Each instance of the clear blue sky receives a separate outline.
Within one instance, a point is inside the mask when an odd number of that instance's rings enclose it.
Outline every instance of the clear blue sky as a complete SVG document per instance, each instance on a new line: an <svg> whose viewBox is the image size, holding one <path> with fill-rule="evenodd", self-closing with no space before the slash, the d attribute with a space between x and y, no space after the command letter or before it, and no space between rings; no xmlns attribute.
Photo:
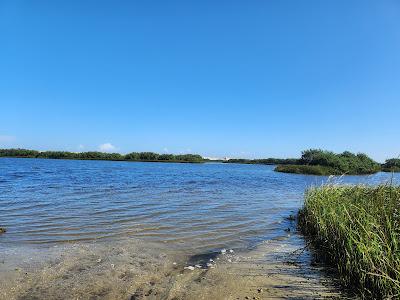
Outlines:
<svg viewBox="0 0 400 300"><path fill-rule="evenodd" d="M30 1L2 0L0 7L0 147L24 147L42 150L55 149L75 151L103 149L119 151L192 152L213 157L297 157L303 149L315 147L338 151L363 151L378 160L400 155L400 1L284 1L66 1Z"/></svg>

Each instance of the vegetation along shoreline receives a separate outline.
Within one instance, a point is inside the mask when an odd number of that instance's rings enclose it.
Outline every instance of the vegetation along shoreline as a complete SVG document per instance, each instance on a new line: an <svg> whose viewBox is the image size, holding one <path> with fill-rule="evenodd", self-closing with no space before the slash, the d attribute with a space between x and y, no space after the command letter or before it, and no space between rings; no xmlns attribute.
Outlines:
<svg viewBox="0 0 400 300"><path fill-rule="evenodd" d="M214 162L246 164L276 165L274 170L278 172L327 176L332 175L364 175L373 174L381 171L386 172L400 172L400 158L395 158L387 159L384 164L380 164L369 157L365 154L361 153L355 154L348 151L338 154L328 151L317 149L304 150L300 158L276 158L254 159L244 159L210 160L198 154L160 154L152 152L132 152L127 154L96 152L98 151L84 152L50 151L42 151L23 149L0 149L0 157L27 158L65 159L78 160L99 160L122 161L149 162L195 163Z"/></svg>
<svg viewBox="0 0 400 300"><path fill-rule="evenodd" d="M365 175L374 174L381 171L388 172L400 172L400 159L388 159L384 164L380 164L363 153L354 154L348 151L338 154L330 151L326 151L318 149L311 149L302 152L302 155L296 164L281 164L276 167L274 171L289 173L302 174L323 175L327 176L332 175Z"/></svg>
<svg viewBox="0 0 400 300"><path fill-rule="evenodd" d="M152 152L133 152L125 155L118 153L107 153L94 151L88 152L78 152L56 151L42 151L23 149L0 149L0 157L21 158L32 158L55 159L85 160L98 160L121 161L151 162L163 162L186 163L200 163L205 161L203 157L197 154L181 154L177 155L171 154L160 154Z"/></svg>
<svg viewBox="0 0 400 300"><path fill-rule="evenodd" d="M400 215L398 215L400 194L400 186L394 186L384 184L376 186L354 185L345 186L335 185L326 185L309 189L305 195L304 207L298 213L298 225L300 230L315 248L315 255L336 268L340 279L344 286L357 288L362 298L387 299L397 298L400 293L400 234L399 229Z"/></svg>

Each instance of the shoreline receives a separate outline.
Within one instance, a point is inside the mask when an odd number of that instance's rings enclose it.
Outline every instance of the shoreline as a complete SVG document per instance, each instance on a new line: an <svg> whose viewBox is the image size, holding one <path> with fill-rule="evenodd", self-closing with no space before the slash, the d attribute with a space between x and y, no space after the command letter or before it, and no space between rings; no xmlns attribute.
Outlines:
<svg viewBox="0 0 400 300"><path fill-rule="evenodd" d="M181 161L165 160L139 160L117 159L100 159L92 158L94 159L88 158L89 159L75 158L61 158L39 157L28 157L8 156L0 156L0 159L5 158L27 159L34 159L53 160L57 160L78 161L100 161L121 162L133 162L131 163L138 162L160 163L188 163L199 164L211 162L213 161L187 161L179 160Z"/></svg>
<svg viewBox="0 0 400 300"><path fill-rule="evenodd" d="M282 158L250 159L239 159L211 160L196 154L161 154L153 152L133 152L125 154L93 151L85 152L51 151L41 151L17 148L19 149L0 149L0 158L27 158L50 159L81 160L108 161L146 162L175 163L196 163L217 162L225 164L269 165L275 165L274 171L284 173L325 176L338 175L369 175L381 172L400 172L400 159L396 158L388 159L382 164L375 161L373 159L362 153L355 154L348 151L339 154L329 151L318 149L310 149L303 151L300 158Z"/></svg>
<svg viewBox="0 0 400 300"><path fill-rule="evenodd" d="M96 297L103 299L204 299L205 294L210 299L300 299L325 299L339 296L342 292L336 288L332 278L325 277L320 268L310 266L308 254L304 253L297 263L287 262L294 249L287 242L292 236L286 235L281 238L264 241L253 249L242 251L191 254L169 249L158 243L150 243L139 240L128 240L112 243L108 242L78 243L51 248L35 257L36 251L27 251L23 247L13 255L13 259L18 262L13 265L6 256L11 253L2 253L1 258L8 269L8 274L4 274L4 266L0 276L4 285L0 295L6 299L18 299L29 296L49 299L68 298L90 299Z"/></svg>

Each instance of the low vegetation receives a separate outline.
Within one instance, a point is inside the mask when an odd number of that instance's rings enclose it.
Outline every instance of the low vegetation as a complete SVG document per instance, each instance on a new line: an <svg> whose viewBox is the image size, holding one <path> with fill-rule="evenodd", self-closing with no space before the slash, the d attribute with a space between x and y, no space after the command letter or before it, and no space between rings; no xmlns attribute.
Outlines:
<svg viewBox="0 0 400 300"><path fill-rule="evenodd" d="M324 166L318 165L278 165L275 169L275 171L280 172L297 174L316 175L327 176L335 174L337 174L335 170L332 168Z"/></svg>
<svg viewBox="0 0 400 300"><path fill-rule="evenodd" d="M233 163L252 164L256 164L275 165L298 164L299 160L300 159L294 159L290 158L286 159L272 158L268 158L264 159L230 159L226 161L222 161L225 163Z"/></svg>
<svg viewBox="0 0 400 300"><path fill-rule="evenodd" d="M316 149L311 149L302 152L302 155L297 164L279 165L276 167L275 171L281 172L305 174L326 175L340 175L344 174L351 175L372 174L381 171L381 166L365 154L361 153L356 154L346 151L340 154L333 153L333 152Z"/></svg>
<svg viewBox="0 0 400 300"><path fill-rule="evenodd" d="M291 158L283 159L277 158L255 159L230 159L226 161L220 160L218 162L230 163L253 164L276 165L275 171L280 172L300 174L327 175L340 175L344 174L351 175L372 174L380 171L391 172L400 172L400 159L388 159L384 164L380 165L365 154L361 153L356 154L346 151L340 154L316 149L311 149L302 152L301 159ZM45 151L41 151L22 149L0 149L0 157L14 157L39 158L89 160L139 161L164 162L205 162L210 161L197 154L183 154L179 155L169 154L160 154L152 152L134 152L124 155L119 153L89 152Z"/></svg>
<svg viewBox="0 0 400 300"><path fill-rule="evenodd" d="M374 187L360 185L351 186L326 185L321 187L309 189L306 193L304 206L299 213L299 227L317 249L316 253L321 254L324 259L336 267L343 284L350 287L357 287L363 298L398 298L400 294L400 186L381 185Z"/></svg>
<svg viewBox="0 0 400 300"><path fill-rule="evenodd" d="M387 172L400 172L400 159L398 158L392 158L394 159L389 159L385 161L385 162L382 166L382 171Z"/></svg>
<svg viewBox="0 0 400 300"><path fill-rule="evenodd" d="M89 152L81 152L77 153L73 152L57 151L41 151L21 149L0 149L0 157L39 158L62 159L91 160L103 160L126 161L141 161L164 162L203 162L204 160L201 155L193 154L183 154L179 155L169 154L161 154L150 152L134 152L124 155L117 153Z"/></svg>

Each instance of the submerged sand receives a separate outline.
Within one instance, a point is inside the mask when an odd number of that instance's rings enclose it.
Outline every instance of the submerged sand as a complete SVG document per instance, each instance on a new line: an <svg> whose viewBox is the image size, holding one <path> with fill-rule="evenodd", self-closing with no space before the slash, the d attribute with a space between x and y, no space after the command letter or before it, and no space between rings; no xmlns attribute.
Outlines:
<svg viewBox="0 0 400 300"><path fill-rule="evenodd" d="M189 255L176 249L168 249L162 245L135 240L67 245L44 248L21 248L9 249L1 254L0 299L172 299L327 299L343 297L333 283L331 279L325 276L321 270L311 267L307 258L293 256L293 250L282 238L264 242L252 250L221 253L208 253L197 255Z"/></svg>

